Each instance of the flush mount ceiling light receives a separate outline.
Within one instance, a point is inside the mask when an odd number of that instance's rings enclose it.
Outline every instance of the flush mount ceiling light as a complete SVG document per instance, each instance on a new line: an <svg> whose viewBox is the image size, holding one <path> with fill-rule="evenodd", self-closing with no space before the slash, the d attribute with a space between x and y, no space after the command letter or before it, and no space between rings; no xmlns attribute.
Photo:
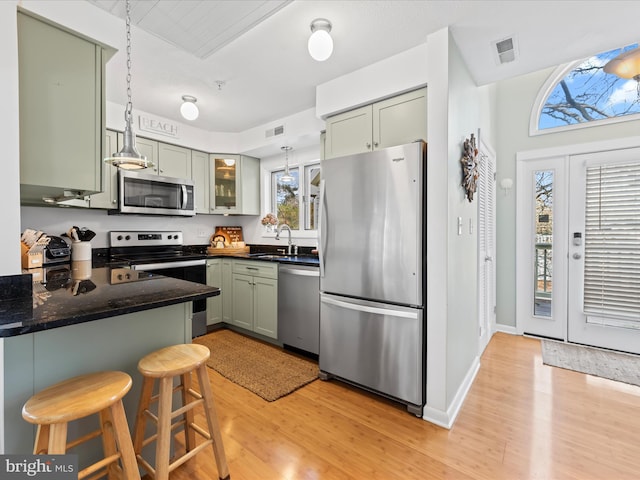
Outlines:
<svg viewBox="0 0 640 480"><path fill-rule="evenodd" d="M196 104L197 98L189 95L183 95L182 98L183 102L180 108L180 112L184 119L191 121L197 119L199 115L199 110Z"/></svg>
<svg viewBox="0 0 640 480"><path fill-rule="evenodd" d="M123 136L123 146L121 150L110 157L104 159L105 162L124 169L141 169L153 166L153 163L148 161L146 157L138 152L135 145L135 136L131 128L132 113L131 86L131 37L130 0L126 0L126 37L127 45L126 49L127 59L127 75L126 79L127 85L127 95L128 99L125 110L125 130Z"/></svg>
<svg viewBox="0 0 640 480"><path fill-rule="evenodd" d="M322 18L317 18L311 22L310 28L312 33L308 41L308 51L312 58L317 61L325 61L331 56L333 49L333 41L330 35L332 26L329 20Z"/></svg>
<svg viewBox="0 0 640 480"><path fill-rule="evenodd" d="M289 170L288 153L293 148L289 146L282 146L281 148L285 153L285 162L286 160L285 168L285 172L280 178L280 182L283 183L291 183L295 180L293 176L291 175Z"/></svg>

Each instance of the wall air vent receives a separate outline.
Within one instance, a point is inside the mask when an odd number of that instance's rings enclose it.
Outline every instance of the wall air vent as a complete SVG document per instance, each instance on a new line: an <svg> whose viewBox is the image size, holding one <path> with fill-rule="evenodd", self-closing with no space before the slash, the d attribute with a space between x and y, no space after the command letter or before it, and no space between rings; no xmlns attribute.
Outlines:
<svg viewBox="0 0 640 480"><path fill-rule="evenodd" d="M284 134L284 127L285 126L281 125L265 131L265 138L282 135Z"/></svg>
<svg viewBox="0 0 640 480"><path fill-rule="evenodd" d="M502 64L512 62L516 59L517 53L517 44L514 36L512 36L493 42L494 49L496 62L498 64Z"/></svg>

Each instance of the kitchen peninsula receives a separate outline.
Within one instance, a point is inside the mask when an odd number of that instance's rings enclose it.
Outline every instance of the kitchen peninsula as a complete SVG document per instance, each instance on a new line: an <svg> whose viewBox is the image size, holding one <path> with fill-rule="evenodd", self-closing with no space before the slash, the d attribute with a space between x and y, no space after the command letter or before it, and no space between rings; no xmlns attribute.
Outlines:
<svg viewBox="0 0 640 480"><path fill-rule="evenodd" d="M131 429L141 387L141 377L136 368L140 358L152 351L168 345L191 342L192 302L221 294L218 288L139 271L113 267L74 269L72 263L71 276L57 278L27 274L0 277L0 335L3 346L5 386L11 386L4 389L5 453L29 453L33 447L35 429L22 419L21 407L29 397L46 386L70 377L94 371L119 370L128 373L133 378L133 387L123 400ZM85 424L70 426L71 437L89 427Z"/></svg>

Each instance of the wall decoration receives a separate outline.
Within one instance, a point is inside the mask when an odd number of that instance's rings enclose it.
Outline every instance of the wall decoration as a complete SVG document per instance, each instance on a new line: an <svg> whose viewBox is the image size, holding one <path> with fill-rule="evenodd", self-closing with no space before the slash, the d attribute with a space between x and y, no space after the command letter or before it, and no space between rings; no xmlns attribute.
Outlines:
<svg viewBox="0 0 640 480"><path fill-rule="evenodd" d="M462 184L469 202L473 202L473 197L476 190L477 181L479 174L477 157L478 151L474 134L472 133L469 139L465 139L463 146L463 154L461 159L462 171L463 175Z"/></svg>

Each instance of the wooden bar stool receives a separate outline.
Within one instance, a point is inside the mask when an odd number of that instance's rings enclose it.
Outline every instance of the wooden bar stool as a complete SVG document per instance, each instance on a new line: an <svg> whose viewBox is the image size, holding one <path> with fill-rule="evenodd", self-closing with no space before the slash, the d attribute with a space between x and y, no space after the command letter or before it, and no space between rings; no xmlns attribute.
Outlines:
<svg viewBox="0 0 640 480"><path fill-rule="evenodd" d="M141 479L121 398L130 390L132 383L131 377L126 373L115 371L106 371L78 376L53 385L37 393L28 400L23 407L22 414L25 420L38 426L33 454L65 454L67 450L102 435L104 458L80 471L78 475L79 480L94 474L93 479L109 475L109 479L120 478L126 480ZM67 443L68 422L98 413L100 417L100 429Z"/></svg>
<svg viewBox="0 0 640 480"><path fill-rule="evenodd" d="M167 347L151 353L139 361L138 368L144 378L134 433L134 448L139 464L157 480L167 480L170 472L212 444L219 477L223 480L230 478L218 420L215 410L212 392L205 364L210 355L209 348L198 344L181 344ZM182 425L184 426L186 453L170 462L170 451L172 431ZM155 469L142 457L142 449L156 440ZM195 424L193 409L199 405L203 405L208 427L208 431ZM157 433L144 440L147 417L151 419L157 424ZM182 407L172 411L172 396L175 391L180 391L182 396ZM200 394L191 388L191 374L196 371L200 389ZM149 410L150 403L158 401L157 416ZM159 391L157 395L153 395L155 379L159 379ZM172 379L180 375L181 383L174 389ZM196 433L206 440L196 446ZM183 418L173 423L174 419L179 416Z"/></svg>

